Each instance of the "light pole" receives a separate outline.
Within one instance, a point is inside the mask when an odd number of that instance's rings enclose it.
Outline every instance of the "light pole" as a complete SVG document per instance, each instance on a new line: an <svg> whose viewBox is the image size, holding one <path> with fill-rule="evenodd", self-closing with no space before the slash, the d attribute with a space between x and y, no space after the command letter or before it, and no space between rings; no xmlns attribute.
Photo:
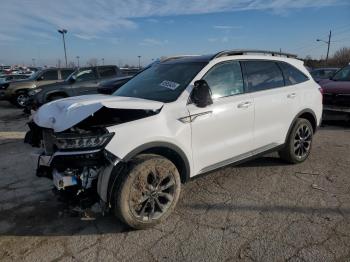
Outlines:
<svg viewBox="0 0 350 262"><path fill-rule="evenodd" d="M58 29L58 31L61 35L62 33L63 41L64 48L65 58L65 62L67 68L67 61L66 48L65 39L65 35L67 32L67 30L65 29Z"/></svg>
<svg viewBox="0 0 350 262"><path fill-rule="evenodd" d="M76 56L77 60L77 65L78 69L80 66L79 59L81 58L78 56Z"/></svg>
<svg viewBox="0 0 350 262"><path fill-rule="evenodd" d="M140 63L141 56L139 54L138 58L139 62L139 70L141 67L141 61Z"/></svg>
<svg viewBox="0 0 350 262"><path fill-rule="evenodd" d="M327 41L320 39L315 40L318 42L323 42L327 44L328 45L326 58L326 62L328 61L329 55L330 45L331 41L331 37L332 33L330 29L328 40L329 41Z"/></svg>
<svg viewBox="0 0 350 262"><path fill-rule="evenodd" d="M100 59L102 60L102 65L104 65L104 58Z"/></svg>

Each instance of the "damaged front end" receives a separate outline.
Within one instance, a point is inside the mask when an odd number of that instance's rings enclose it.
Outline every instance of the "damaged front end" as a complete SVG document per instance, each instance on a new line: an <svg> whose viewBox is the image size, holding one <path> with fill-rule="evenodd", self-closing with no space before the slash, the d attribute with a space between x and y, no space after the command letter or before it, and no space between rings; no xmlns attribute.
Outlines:
<svg viewBox="0 0 350 262"><path fill-rule="evenodd" d="M110 133L104 128L90 128L90 130L75 127L63 132L56 133L51 129L41 128L33 122L29 122L30 130L27 134L26 138L26 142L40 149L33 155L36 160L37 166L36 173L38 177L46 177L52 179L55 189L61 199L72 205L78 205L82 208L87 208L97 202L99 199L97 191L97 183L99 174L107 167L116 163L117 158L103 148L114 137L114 133Z"/></svg>
<svg viewBox="0 0 350 262"><path fill-rule="evenodd" d="M52 180L60 199L70 204L84 209L101 200L98 190L103 191L105 196L108 189L110 176L117 164L123 166L120 159L104 148L116 134L108 131L108 127L152 116L159 113L162 107L162 103L141 100L142 104L146 109L136 108L131 108L132 104L139 103L139 100L123 98L114 98L120 101L119 105L109 100L103 104L98 96L98 102L89 100L79 101L75 99L60 100L45 105L39 109L32 121L28 123L30 131L26 133L25 142L39 149L33 154L37 167L36 173L38 177L46 177ZM102 197L103 209L107 199ZM98 184L103 178L103 186Z"/></svg>

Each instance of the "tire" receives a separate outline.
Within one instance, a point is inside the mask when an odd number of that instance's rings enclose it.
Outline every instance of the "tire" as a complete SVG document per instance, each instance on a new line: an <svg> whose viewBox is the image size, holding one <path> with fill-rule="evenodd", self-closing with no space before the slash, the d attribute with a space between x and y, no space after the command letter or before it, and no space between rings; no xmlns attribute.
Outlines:
<svg viewBox="0 0 350 262"><path fill-rule="evenodd" d="M12 98L11 103L17 107L20 108L25 108L26 104L27 104L28 96L25 92L21 92L17 94Z"/></svg>
<svg viewBox="0 0 350 262"><path fill-rule="evenodd" d="M308 157L312 148L313 130L311 123L307 119L299 118L295 122L290 132L286 141L285 147L279 152L280 157L287 162L293 164L301 163L305 161Z"/></svg>
<svg viewBox="0 0 350 262"><path fill-rule="evenodd" d="M132 159L128 165L128 169L123 176L117 189L114 195L114 213L121 221L133 228L138 229L143 229L152 227L164 221L174 209L180 195L181 187L180 175L175 165L169 160L159 155L147 154L143 154Z"/></svg>

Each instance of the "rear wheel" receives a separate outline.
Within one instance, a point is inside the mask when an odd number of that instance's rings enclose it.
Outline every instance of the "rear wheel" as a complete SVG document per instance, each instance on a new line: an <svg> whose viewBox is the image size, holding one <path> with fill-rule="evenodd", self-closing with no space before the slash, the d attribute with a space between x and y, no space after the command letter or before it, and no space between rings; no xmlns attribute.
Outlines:
<svg viewBox="0 0 350 262"><path fill-rule="evenodd" d="M311 123L306 119L301 118L297 119L287 139L285 147L279 153L280 157L286 161L293 164L302 162L306 160L310 153L312 145L313 133L313 129Z"/></svg>
<svg viewBox="0 0 350 262"><path fill-rule="evenodd" d="M138 229L142 229L151 227L163 221L173 210L179 198L181 188L180 175L175 165L169 160L160 155L139 155L130 161L129 171L124 176L116 192L114 201L115 203L115 213L123 222L132 227Z"/></svg>

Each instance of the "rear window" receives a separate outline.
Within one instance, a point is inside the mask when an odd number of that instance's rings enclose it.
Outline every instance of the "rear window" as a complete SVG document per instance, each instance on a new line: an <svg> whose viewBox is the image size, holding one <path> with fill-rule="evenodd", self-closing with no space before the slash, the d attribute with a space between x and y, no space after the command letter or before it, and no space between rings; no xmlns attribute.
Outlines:
<svg viewBox="0 0 350 262"><path fill-rule="evenodd" d="M101 78L111 77L116 76L117 73L115 67L102 67L98 68L99 73Z"/></svg>
<svg viewBox="0 0 350 262"><path fill-rule="evenodd" d="M269 89L276 88L284 86L284 81L282 73L280 69L275 62L271 61L243 61L243 66L244 64L247 86L248 90L251 92L259 91Z"/></svg>
<svg viewBox="0 0 350 262"><path fill-rule="evenodd" d="M281 62L278 63L281 68L282 69L286 85L293 85L301 83L306 81L309 80L307 76L293 66L287 63Z"/></svg>

